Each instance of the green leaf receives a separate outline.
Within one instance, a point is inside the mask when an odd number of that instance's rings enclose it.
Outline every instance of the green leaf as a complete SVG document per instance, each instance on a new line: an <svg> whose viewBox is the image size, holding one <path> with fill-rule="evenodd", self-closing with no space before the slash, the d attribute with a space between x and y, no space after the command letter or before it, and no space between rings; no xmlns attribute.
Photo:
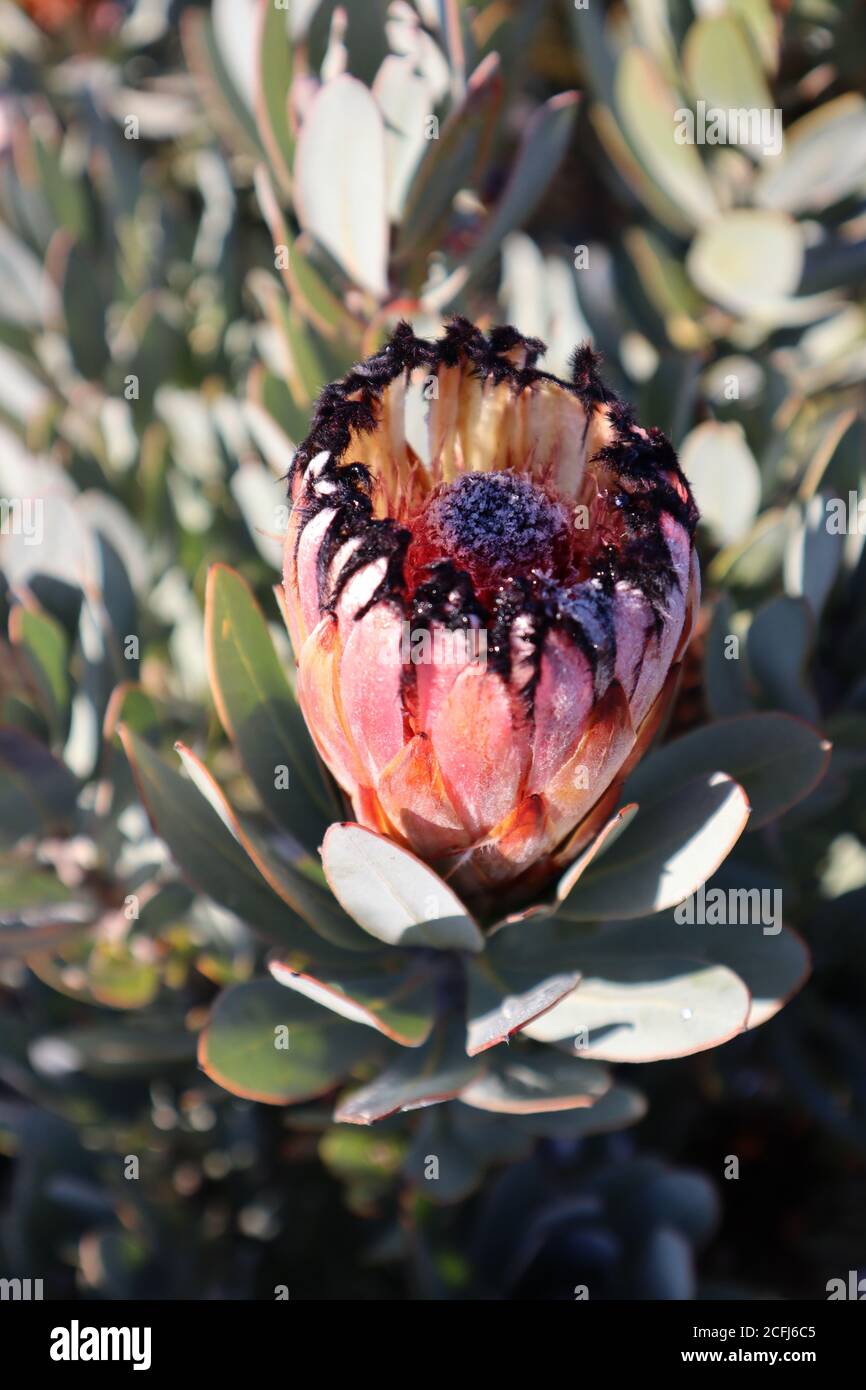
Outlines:
<svg viewBox="0 0 866 1390"><path fill-rule="evenodd" d="M466 1052L473 1057L507 1040L570 993L581 977L572 957L564 962L550 960L541 945L526 959L510 958L498 938L494 937L490 947L478 961L471 962L467 970L468 988ZM537 924L531 923L526 931L530 937L534 934Z"/></svg>
<svg viewBox="0 0 866 1390"><path fill-rule="evenodd" d="M557 885L557 901L564 901L592 864L612 847L634 819L640 808L636 802L630 802L618 810L605 824L582 853L571 863Z"/></svg>
<svg viewBox="0 0 866 1390"><path fill-rule="evenodd" d="M155 701L142 687L132 682L125 682L115 688L109 701L104 723L104 736L109 739L115 736L118 726L122 724L133 732L153 743L164 729L165 721Z"/></svg>
<svg viewBox="0 0 866 1390"><path fill-rule="evenodd" d="M481 1063L467 1056L462 1045L462 1031L455 1018L441 1023L421 1048L403 1052L369 1084L341 1098L333 1117L340 1123L371 1124L390 1115L416 1109L454 1098L481 1072Z"/></svg>
<svg viewBox="0 0 866 1390"><path fill-rule="evenodd" d="M710 420L700 424L690 431L680 448L680 463L693 489L702 524L707 527L716 543L723 546L736 542L748 533L757 515L761 493L761 477L758 465L748 445L741 424Z"/></svg>
<svg viewBox="0 0 866 1390"><path fill-rule="evenodd" d="M285 257L279 261L280 272L292 298L292 302L317 331L330 339L351 327L352 323L340 298L333 293L328 284L301 249L298 239L293 238L265 167L260 165L255 174L255 188L260 207L270 230L274 247L285 247Z"/></svg>
<svg viewBox="0 0 866 1390"><path fill-rule="evenodd" d="M514 1048L500 1049L490 1057L487 1069L464 1088L459 1096L462 1103L484 1111L507 1114L530 1114L590 1107L610 1089L611 1077L607 1069L587 1060L549 1049L518 1044Z"/></svg>
<svg viewBox="0 0 866 1390"><path fill-rule="evenodd" d="M607 156L608 169L618 172L621 195L628 199L638 198L654 219L679 237L691 236L694 226L694 220L683 212L680 206L651 174L626 136L610 105L595 101L590 110L590 119L595 132Z"/></svg>
<svg viewBox="0 0 866 1390"><path fill-rule="evenodd" d="M259 980L232 986L219 997L199 1039L198 1060L209 1078L233 1094L269 1104L291 1104L327 1093L378 1046L375 1039L283 988L272 980Z"/></svg>
<svg viewBox="0 0 866 1390"><path fill-rule="evenodd" d="M467 1054L474 1056L507 1041L572 994L581 979L580 952L586 937L585 930L551 916L552 907L535 909L514 916L493 932L484 955L467 963Z"/></svg>
<svg viewBox="0 0 866 1390"><path fill-rule="evenodd" d="M0 920L5 921L31 911L48 911L60 905L68 904L76 900L72 890L53 873L37 867L29 862L10 857L0 861Z"/></svg>
<svg viewBox="0 0 866 1390"><path fill-rule="evenodd" d="M728 0L728 9L732 14L736 15L744 26L761 59L764 69L770 74L776 74L779 64L779 53L782 34L782 28L775 13L772 0Z"/></svg>
<svg viewBox="0 0 866 1390"><path fill-rule="evenodd" d="M705 101L707 108L717 108L727 111L745 108L760 111L773 109L773 101L756 53L739 20L731 14L706 15L696 19L689 29L682 48L682 64L693 98Z"/></svg>
<svg viewBox="0 0 866 1390"><path fill-rule="evenodd" d="M36 866L31 861L10 857L0 861L0 958L9 957L25 958L31 954L52 950L82 938L90 930L95 910L87 895L75 893L53 873Z"/></svg>
<svg viewBox="0 0 866 1390"><path fill-rule="evenodd" d="M652 798L652 806L642 805L636 817L607 853L586 871L558 909L558 916L574 921L638 917L673 905L689 895L716 870L746 826L750 810L744 789L722 772L697 773L687 782L672 791L669 784Z"/></svg>
<svg viewBox="0 0 866 1390"><path fill-rule="evenodd" d="M616 1062L646 1062L693 1054L729 1040L745 1028L750 1006L749 992L736 972L695 958L656 954L654 944L648 940L642 954L604 955L603 939L595 951L588 945L576 950L583 972L580 984L568 997L525 1030L527 1036L545 1042L575 1038L581 1056Z"/></svg>
<svg viewBox="0 0 866 1390"><path fill-rule="evenodd" d="M763 899L754 907L759 889L735 890L740 895L751 892L742 909L735 905L733 911L749 920L728 921L729 908L723 907L724 919L720 924L677 922L676 916L685 915L682 908L675 914L665 914L641 921L612 925L597 939L597 949L624 959L645 952L648 941L660 955L697 956L703 960L724 966L736 973L747 987L751 1000L746 1026L751 1029L764 1023L782 1008L808 977L810 966L809 952L801 938L794 932L778 923L762 921ZM700 916L713 915L713 889L708 886ZM725 905L730 902L730 890L717 889L725 894ZM693 907L700 907L700 895Z"/></svg>
<svg viewBox="0 0 866 1390"><path fill-rule="evenodd" d="M377 833L352 823L330 826L322 848L323 869L331 889L346 911L372 936L390 945L434 947L443 950L483 951L484 939L471 915L447 884L417 857Z"/></svg>
<svg viewBox="0 0 866 1390"><path fill-rule="evenodd" d="M292 391L284 379L264 370L259 363L250 370L248 386L252 405L272 419L293 448L302 442L309 431L311 412L309 408L298 404ZM257 443L270 461L261 439L261 430L250 425ZM280 447L281 441L277 438L276 447Z"/></svg>
<svg viewBox="0 0 866 1390"><path fill-rule="evenodd" d="M751 713L754 709L744 669L745 664L739 657L740 634L734 629L733 608L729 595L723 594L715 606L705 644L704 663L704 683L708 705L713 716L717 719ZM736 646L731 645L731 638L736 642Z"/></svg>
<svg viewBox="0 0 866 1390"><path fill-rule="evenodd" d="M70 828L75 815L79 785L66 766L35 738L16 727L0 727L0 842L13 844L28 835L43 835L62 832Z"/></svg>
<svg viewBox="0 0 866 1390"><path fill-rule="evenodd" d="M368 1211L370 1205L392 1189L402 1165L406 1146L405 1136L393 1133L372 1132L336 1125L327 1130L319 1140L318 1153L323 1166L349 1189L349 1203L353 1210Z"/></svg>
<svg viewBox="0 0 866 1390"><path fill-rule="evenodd" d="M439 1206L462 1201L474 1191L484 1174L485 1159L460 1131L453 1114L455 1106L432 1106L420 1118L403 1165L403 1174L406 1180L423 1195L424 1201ZM532 1144L525 1136L509 1144L507 1150L502 1135L497 1134L499 1145L497 1155L502 1161L515 1156L524 1157ZM430 1159L434 1155L438 1163L435 1180L431 1180ZM463 1113L471 1118L490 1119L479 1112L467 1110Z"/></svg>
<svg viewBox="0 0 866 1390"><path fill-rule="evenodd" d="M72 243L64 246L60 253L62 281L61 288L63 315L68 343L76 369L87 379L93 381L102 380L109 364L110 354L106 336L106 317L114 290L113 277L113 264L110 258L81 243ZM67 233L58 233L57 238L66 237ZM60 250L60 241L54 244Z"/></svg>
<svg viewBox="0 0 866 1390"><path fill-rule="evenodd" d="M489 153L502 98L502 85L498 56L490 54L469 78L462 102L452 110L437 139L430 142L430 149L418 167L408 189L402 218L397 232L396 253L398 258L426 257L427 250L439 240L449 221L455 196L461 189L472 187Z"/></svg>
<svg viewBox="0 0 866 1390"><path fill-rule="evenodd" d="M35 134L32 124L28 128L32 152L38 168L38 181L40 190L50 205L55 225L63 227L76 239L85 237L88 231L89 215L85 181L71 176L64 170L62 152Z"/></svg>
<svg viewBox="0 0 866 1390"><path fill-rule="evenodd" d="M814 621L808 604L801 598L779 597L762 606L753 619L747 639L747 657L750 670L770 703L806 720L816 720L819 715L817 701L807 685L805 673L814 637Z"/></svg>
<svg viewBox="0 0 866 1390"><path fill-rule="evenodd" d="M752 809L749 829L758 829L809 794L822 777L829 763L830 747L817 730L798 719L782 713L756 713L718 721L695 730L665 745L640 763L628 781L626 790L641 802L642 807L651 810L659 799L674 794L696 775L720 768L743 786Z"/></svg>
<svg viewBox="0 0 866 1390"><path fill-rule="evenodd" d="M756 589L771 581L781 568L788 537L792 523L788 510L774 508L762 513L747 539L722 550L715 558L708 568L708 579L712 584L732 588Z"/></svg>
<svg viewBox="0 0 866 1390"><path fill-rule="evenodd" d="M177 743L175 747L191 780L216 813L223 825L242 848L273 892L318 934L336 946L352 950L366 951L376 949L353 920L345 914L320 881L318 861L302 857L289 858L276 842L257 829L247 818L238 816L205 766L183 744Z"/></svg>
<svg viewBox="0 0 866 1390"><path fill-rule="evenodd" d="M265 806L276 820L310 848L317 848L329 819L329 807L321 769L303 719L278 658L260 608L246 582L227 566L213 565L208 576L205 607L205 636L211 688L224 729L233 742Z"/></svg>
<svg viewBox="0 0 866 1390"><path fill-rule="evenodd" d="M615 1132L639 1122L647 1112L647 1102L640 1092L630 1087L615 1085L589 1107L535 1115L515 1116L508 1122L511 1128L542 1137L576 1139Z"/></svg>
<svg viewBox="0 0 866 1390"><path fill-rule="evenodd" d="M633 263L640 287L660 317L671 343L682 352L690 352L706 345L709 335L699 321L703 306L703 301L688 279L681 257L672 251L662 237L641 227L632 226L623 234L623 245Z"/></svg>
<svg viewBox="0 0 866 1390"><path fill-rule="evenodd" d="M762 206L795 214L821 212L861 189L866 175L866 102L860 92L848 92L809 111L787 129L781 156L768 162L759 177L755 189L755 201Z"/></svg>
<svg viewBox="0 0 866 1390"><path fill-rule="evenodd" d="M276 294L272 301L272 319L283 339L288 380L297 404L304 408L312 405L322 388L334 375L324 356L324 342L315 336L309 325L292 302L287 302L282 295Z"/></svg>
<svg viewBox="0 0 866 1390"><path fill-rule="evenodd" d="M436 978L428 963L410 953L383 951L375 957L316 951L316 965L306 963L302 954L277 955L269 963L270 972L281 985L304 995L318 1004L353 1022L368 1026L406 1047L418 1047L428 1038L433 1024L436 1000Z"/></svg>
<svg viewBox="0 0 866 1390"><path fill-rule="evenodd" d="M199 85L203 101L221 132L233 148L242 154L260 159L264 152L252 113L228 70L223 52L217 39L211 14L201 9L187 9L183 14L180 27L185 58Z"/></svg>
<svg viewBox="0 0 866 1390"><path fill-rule="evenodd" d="M41 260L4 223L0 228L0 320L6 324L30 328L40 325L45 311L56 312L55 297L50 284L47 291L50 296L48 304L44 304L45 278Z"/></svg>
<svg viewBox="0 0 866 1390"><path fill-rule="evenodd" d="M427 78L417 71L415 56L391 54L386 57L377 74L373 87L373 94L379 105L385 121L388 200L388 213L391 221L399 224L409 185L428 143L427 123L433 110L433 96Z"/></svg>
<svg viewBox="0 0 866 1390"><path fill-rule="evenodd" d="M487 218L468 257L441 285L436 287L425 296L426 305L440 309L463 291L499 249L504 238L531 216L564 157L573 129L579 97L575 92L564 92L552 98L537 110L529 122L511 168L510 176L503 192Z"/></svg>
<svg viewBox="0 0 866 1390"><path fill-rule="evenodd" d="M648 172L692 226L712 225L717 213L717 204L711 183L694 145L676 141L677 111L683 109L682 100L670 88L650 55L636 45L624 51L619 61L615 81L615 103L623 129L631 146Z"/></svg>
<svg viewBox="0 0 866 1390"><path fill-rule="evenodd" d="M194 785L165 764L143 739L123 727L119 732L143 801L159 834L164 838L181 870L198 889L274 942L312 956L317 940L294 912L271 890L249 857Z"/></svg>
<svg viewBox="0 0 866 1390"><path fill-rule="evenodd" d="M53 736L61 739L65 729L69 693L67 676L68 640L63 627L48 614L36 609L19 606L10 615L10 637L24 658L28 673L35 686Z"/></svg>
<svg viewBox="0 0 866 1390"><path fill-rule="evenodd" d="M352 281L381 300L388 293L388 230L384 124L378 107L368 88L346 73L322 85L308 109L298 138L295 165L295 201L301 225L332 255Z"/></svg>
<svg viewBox="0 0 866 1390"><path fill-rule="evenodd" d="M259 0L257 60L255 106L259 136L267 151L270 163L286 192L290 190L295 141L289 118L289 105L294 69L294 50L289 36L287 11L274 5L273 0Z"/></svg>
<svg viewBox="0 0 866 1390"><path fill-rule="evenodd" d="M774 312L779 304L795 294L802 276L805 252L802 228L785 213L751 208L735 208L720 214L699 232L688 253L686 264L692 280L702 293L735 314L748 315L759 312Z"/></svg>
<svg viewBox="0 0 866 1390"><path fill-rule="evenodd" d="M819 493L813 496L805 506L802 522L789 536L784 558L784 577L786 593L791 597L802 597L807 601L815 619L819 619L837 577L844 556L844 538L828 529L825 497Z"/></svg>
<svg viewBox="0 0 866 1390"><path fill-rule="evenodd" d="M589 117L606 152L609 169L619 172L622 191L627 200L638 198L657 220L679 236L688 235L695 222L684 212L676 193L672 196L641 162L637 148L629 139L613 112L616 105L616 62L620 52L609 40L605 13L597 6L578 11L569 6L574 43L580 44L584 58L582 66L588 86L594 91L596 99L589 110ZM663 58L657 43L649 43L644 36L644 26L639 26L639 48L653 50L665 77L671 76L671 63Z"/></svg>
<svg viewBox="0 0 866 1390"><path fill-rule="evenodd" d="M126 944L97 943L89 956L86 969L88 989L96 1002L121 1010L141 1008L151 1003L158 993L160 982L159 970L153 962L137 959Z"/></svg>

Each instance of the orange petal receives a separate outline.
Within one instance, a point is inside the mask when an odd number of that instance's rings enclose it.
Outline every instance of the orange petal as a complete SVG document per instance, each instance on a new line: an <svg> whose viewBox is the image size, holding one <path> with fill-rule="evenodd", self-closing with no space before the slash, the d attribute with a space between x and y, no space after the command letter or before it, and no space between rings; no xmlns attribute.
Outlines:
<svg viewBox="0 0 866 1390"><path fill-rule="evenodd" d="M485 843L472 852L470 862L472 873L488 885L509 882L522 873L552 846L552 832L546 816L543 797L534 795L525 798L515 810L490 834Z"/></svg>
<svg viewBox="0 0 866 1390"><path fill-rule="evenodd" d="M430 739L424 734L418 734L409 741L380 776L377 786L377 793L385 813L398 828L415 852L425 858L436 859L453 850L465 848L471 839L448 795Z"/></svg>
<svg viewBox="0 0 866 1390"><path fill-rule="evenodd" d="M635 732L630 719L628 703L619 683L613 682L591 713L586 731L575 751L546 788L544 796L549 819L555 830L557 842L565 837L588 814L607 791L635 744Z"/></svg>
<svg viewBox="0 0 866 1390"><path fill-rule="evenodd" d="M304 716L319 753L342 788L353 797L359 785L367 780L364 768L344 721L339 690L339 665L342 654L337 622L332 615L325 615L304 643L298 659L297 689Z"/></svg>

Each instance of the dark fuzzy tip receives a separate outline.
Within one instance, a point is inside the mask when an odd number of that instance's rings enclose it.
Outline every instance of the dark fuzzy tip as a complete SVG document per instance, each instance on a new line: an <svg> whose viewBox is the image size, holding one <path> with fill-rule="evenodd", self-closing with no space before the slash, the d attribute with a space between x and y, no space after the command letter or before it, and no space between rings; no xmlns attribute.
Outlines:
<svg viewBox="0 0 866 1390"><path fill-rule="evenodd" d="M632 410L604 385L599 371L601 359L587 343L574 349L568 382L536 368L546 344L507 325L493 328L487 336L466 318L456 316L436 342L418 338L408 323L400 322L382 349L354 367L342 381L326 386L318 399L309 434L296 452L290 474L292 492L313 457L326 451L330 456L294 502L307 522L325 507L336 509L319 552L319 594L322 611L332 609L348 581L364 566L386 556L385 576L363 611L383 600L395 602L417 627L436 621L453 628L480 622L490 627L492 665L507 679L511 668L511 632L516 618L526 615L531 621L535 673L522 694L531 706L546 635L554 627L566 633L590 659L600 690L610 681L615 655L611 594L617 581L626 581L645 593L660 630L666 601L676 580L660 521L666 512L694 535L698 512L669 440L656 428L638 432ZM536 382L549 381L575 396L587 412L605 406L614 437L591 461L602 464L623 485L613 500L624 526L622 544L600 546L593 558L589 580L569 590L531 578L517 579L498 593L488 609L480 602L469 574L450 560L431 565L409 595L406 590L405 558L412 536L392 519L373 519L370 472L360 463L343 462L354 435L376 428L376 404L397 378L421 367L431 372L459 365L481 379L510 383L515 394ZM343 544L357 536L361 541L332 584L328 579L333 559ZM523 365L517 365L508 355L522 348ZM684 501L671 479L686 493Z"/></svg>

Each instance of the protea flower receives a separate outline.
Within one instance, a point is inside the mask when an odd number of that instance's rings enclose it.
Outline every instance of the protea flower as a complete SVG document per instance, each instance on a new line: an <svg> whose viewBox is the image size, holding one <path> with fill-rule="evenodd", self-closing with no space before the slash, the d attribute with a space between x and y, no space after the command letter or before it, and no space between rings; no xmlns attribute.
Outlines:
<svg viewBox="0 0 866 1390"><path fill-rule="evenodd" d="M636 426L630 410L602 385L591 349L576 349L568 382L535 367L545 345L506 327L484 334L458 318L437 342L421 340L403 323L385 347L321 393L310 433L294 457L284 579L301 705L320 754L351 802L357 820L407 846L475 900L533 889L579 853L609 817L625 776L659 726L697 610L700 578L692 540L698 515L672 447L660 431ZM428 405L426 456L406 438L419 398Z"/></svg>

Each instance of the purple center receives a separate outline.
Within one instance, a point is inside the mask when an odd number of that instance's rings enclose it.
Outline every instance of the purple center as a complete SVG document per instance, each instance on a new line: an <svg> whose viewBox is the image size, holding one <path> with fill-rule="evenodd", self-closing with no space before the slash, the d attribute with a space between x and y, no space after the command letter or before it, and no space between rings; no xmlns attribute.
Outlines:
<svg viewBox="0 0 866 1390"><path fill-rule="evenodd" d="M565 507L525 476L508 471L467 473L433 494L414 526L413 569L448 559L470 572L480 588L494 587L518 571L550 570L556 553L568 539L569 515Z"/></svg>

